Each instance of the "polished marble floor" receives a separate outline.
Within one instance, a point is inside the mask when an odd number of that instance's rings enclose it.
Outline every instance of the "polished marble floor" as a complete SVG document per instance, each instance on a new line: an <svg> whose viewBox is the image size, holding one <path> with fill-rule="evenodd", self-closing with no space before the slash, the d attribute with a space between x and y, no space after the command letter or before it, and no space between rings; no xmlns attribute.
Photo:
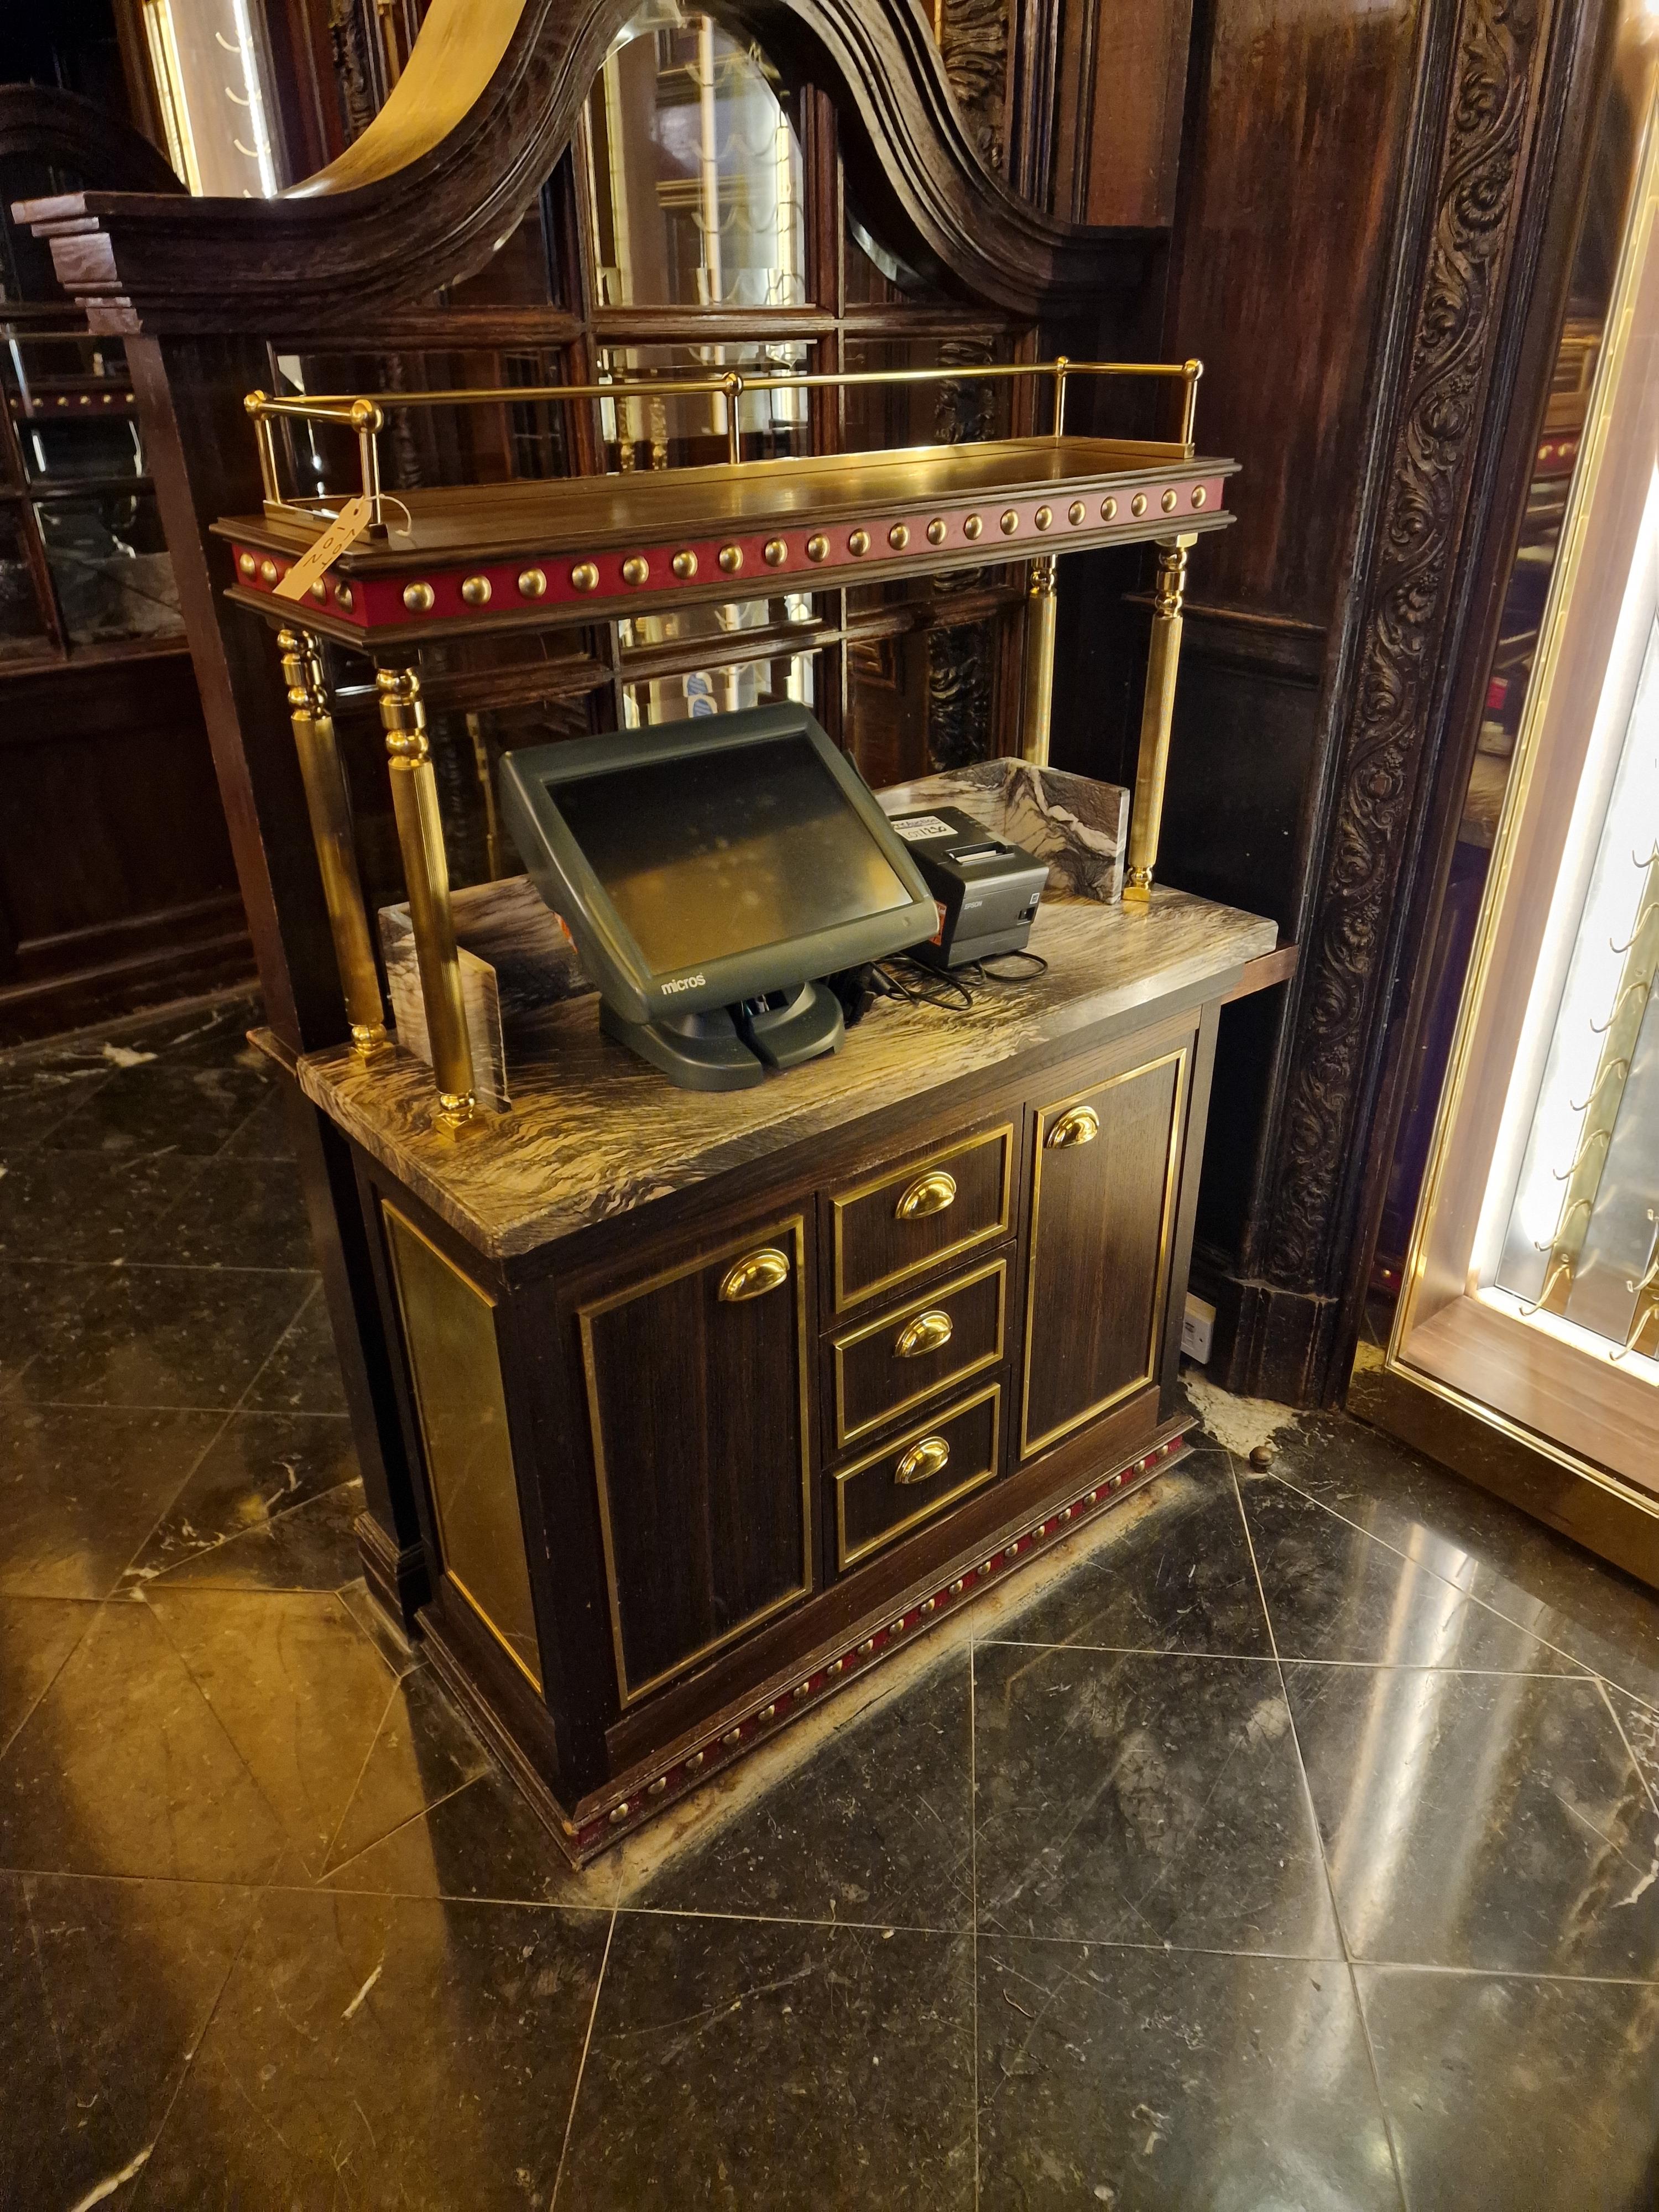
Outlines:
<svg viewBox="0 0 1659 2212"><path fill-rule="evenodd" d="M1638 2212L1659 2198L1659 1601L1538 1527L1340 1416L1303 1419L1264 1474L1209 1446L1075 1544L1066 1570L963 1618L897 1686L716 1799L671 1845L647 1838L576 1878L411 1652L370 1611L349 1534L361 1497L276 1099L240 1037L249 1009L222 1000L0 1066L0 2204L19 2212L166 2208L1066 2208L1231 2212Z"/></svg>

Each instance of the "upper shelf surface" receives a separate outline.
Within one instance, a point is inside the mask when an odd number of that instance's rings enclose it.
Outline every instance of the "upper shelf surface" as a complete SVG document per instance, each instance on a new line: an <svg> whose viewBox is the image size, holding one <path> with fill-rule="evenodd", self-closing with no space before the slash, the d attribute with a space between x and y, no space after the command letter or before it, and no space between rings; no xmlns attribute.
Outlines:
<svg viewBox="0 0 1659 2212"><path fill-rule="evenodd" d="M429 635L607 617L623 609L724 598L786 578L794 588L874 570L889 578L1105 543L1133 542L1226 526L1225 484L1238 465L1167 445L1066 436L1024 439L399 492L386 495L392 520L385 535L358 539L300 601L275 600L287 618L349 641L392 644ZM280 577L337 512L337 502L319 502L315 511L276 507L215 526L237 550L236 599L269 612Z"/></svg>

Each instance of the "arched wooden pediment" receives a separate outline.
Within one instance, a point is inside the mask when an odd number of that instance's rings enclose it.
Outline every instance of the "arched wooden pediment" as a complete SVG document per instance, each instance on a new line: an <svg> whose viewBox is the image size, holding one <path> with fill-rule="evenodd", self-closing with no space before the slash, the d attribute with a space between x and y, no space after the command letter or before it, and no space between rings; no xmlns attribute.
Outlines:
<svg viewBox="0 0 1659 2212"><path fill-rule="evenodd" d="M34 206L32 218L52 240L59 274L104 327L178 332L283 329L299 315L310 331L362 325L364 313L410 303L475 271L517 224L568 143L609 45L634 14L637 0L434 0L403 77L374 122L334 164L273 200L170 199L86 193ZM741 0L725 15L750 30L786 72L819 85L836 103L850 196L872 229L911 264L966 295L1025 315L1085 312L1139 276L1156 232L1086 228L1055 221L1020 198L984 166L964 129L918 0Z"/></svg>
<svg viewBox="0 0 1659 2212"><path fill-rule="evenodd" d="M106 111L76 94L52 88L20 82L0 85L0 159L33 158L100 179L105 190L179 196L185 190L163 156L144 137L117 122Z"/></svg>

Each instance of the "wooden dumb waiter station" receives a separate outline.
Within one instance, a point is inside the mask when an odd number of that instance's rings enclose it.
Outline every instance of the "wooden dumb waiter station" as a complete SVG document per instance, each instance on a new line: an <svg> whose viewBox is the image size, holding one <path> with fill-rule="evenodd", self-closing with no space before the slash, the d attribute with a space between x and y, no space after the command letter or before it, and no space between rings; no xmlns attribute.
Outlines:
<svg viewBox="0 0 1659 2212"><path fill-rule="evenodd" d="M1231 464L1174 444L1066 437L1060 417L1068 375L1130 374L1180 380L1188 431L1199 368L1059 363L1004 371L1052 381L1053 434L958 447L402 495L380 492L376 443L392 407L487 403L471 392L250 401L268 496L263 514L227 520L239 604L278 623L289 704L352 1030L351 1045L301 1060L300 1082L352 1142L393 1339L434 1571L423 1624L436 1663L579 1858L592 1854L1183 1452L1176 1364L1218 1005L1275 942L1272 924L1163 889L1152 880L1188 546L1220 526ZM1054 546L1158 538L1163 550L1123 901L1048 900L1031 937L1048 972L955 1013L879 1003L833 1057L716 1101L674 1091L600 1036L592 994L554 1000L514 1037L510 1107L478 1105L414 647L424 639L570 626L607 607L722 598L744 574L913 573L982 559L984 538L1039 550L1028 621L1023 752L1047 759ZM315 638L351 645L374 659L433 1064L389 1049ZM360 436L362 491L348 507L284 496L270 426L283 417L347 424ZM740 377L682 385L736 406Z"/></svg>
<svg viewBox="0 0 1659 2212"><path fill-rule="evenodd" d="M381 112L329 169L264 204L66 198L31 212L94 325L127 332L254 936L364 1471L364 1571L407 1621L574 1859L586 1859L1149 1480L1186 1449L1176 1370L1219 1007L1286 972L1273 926L1156 879L1186 561L1204 534L1226 526L1231 464L1195 448L1196 362L1113 362L1152 321L1158 238L1056 222L993 178L966 138L922 12L905 0L757 0L744 24L782 63L769 148L795 146L806 213L765 307L750 307L702 261L696 301L609 291L623 248L593 214L629 146L594 159L600 74L630 27L629 1L436 0ZM897 679L907 634L947 641L927 672L965 698L969 623L998 640L985 725L884 757L971 763L904 782L907 807L946 803L995 826L999 792L1047 775L1059 556L1155 547L1150 641L1121 898L1071 896L1057 866L1029 940L1047 969L952 1010L879 999L836 1051L741 1091L685 1092L600 1032L597 1003L509 859L453 896L438 784L447 716L558 704L536 736L612 728L665 663L642 619L690 610L683 651L717 665L743 646L708 610L788 596L818 611L767 631L769 653L817 653L823 723L858 757L854 683L881 677L884 743L920 694ZM506 1104L474 1020L465 922L480 902L508 908L553 948L503 1020ZM1166 394L1178 401L1164 438L1099 435L1101 420ZM859 239L879 236L931 297L884 292ZM653 31L648 83L684 90L676 33ZM425 364L483 360L474 387L437 390ZM413 962L382 973L382 920ZM629 204L659 224L674 190Z"/></svg>

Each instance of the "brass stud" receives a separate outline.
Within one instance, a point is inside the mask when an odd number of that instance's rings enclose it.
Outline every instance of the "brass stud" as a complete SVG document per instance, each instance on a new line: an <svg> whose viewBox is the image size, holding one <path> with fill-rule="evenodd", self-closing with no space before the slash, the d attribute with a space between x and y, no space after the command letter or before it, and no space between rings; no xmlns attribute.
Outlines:
<svg viewBox="0 0 1659 2212"><path fill-rule="evenodd" d="M947 534L947 525L944 520L936 518L929 521L925 533L929 543L936 546L943 543Z"/></svg>
<svg viewBox="0 0 1659 2212"><path fill-rule="evenodd" d="M270 559L266 559L259 564L259 578L266 586L274 586L278 577L278 572L276 562Z"/></svg>
<svg viewBox="0 0 1659 2212"><path fill-rule="evenodd" d="M320 579L313 583L309 587L309 596L314 604L320 605L325 605L327 602L327 588L325 583Z"/></svg>
<svg viewBox="0 0 1659 2212"><path fill-rule="evenodd" d="M787 560L788 549L786 542L781 538L775 538L768 541L763 549L763 559L766 564L775 568L782 565Z"/></svg>
<svg viewBox="0 0 1659 2212"><path fill-rule="evenodd" d="M1086 509L1084 501L1079 500L1072 502L1067 510L1067 518L1070 524L1074 526L1081 525L1085 518Z"/></svg>
<svg viewBox="0 0 1659 2212"><path fill-rule="evenodd" d="M700 1770L704 1762L705 1753L701 1750L697 1750L688 1756L684 1763L686 1772L694 1773Z"/></svg>
<svg viewBox="0 0 1659 2212"><path fill-rule="evenodd" d="M1085 1496L1084 1503L1085 1506L1093 1507L1098 1501L1098 1490L1092 1490Z"/></svg>
<svg viewBox="0 0 1659 2212"><path fill-rule="evenodd" d="M740 1742L742 1735L741 1726L738 1725L723 1734L721 1740L722 1744L727 1747L733 1747Z"/></svg>
<svg viewBox="0 0 1659 2212"><path fill-rule="evenodd" d="M1194 509L1203 508L1206 502L1206 489L1203 484L1194 485L1191 493L1191 504Z"/></svg>
<svg viewBox="0 0 1659 2212"><path fill-rule="evenodd" d="M653 1779L647 1786L647 1795L657 1797L666 1790L668 1778L666 1775L662 1775Z"/></svg>
<svg viewBox="0 0 1659 2212"><path fill-rule="evenodd" d="M417 581L406 586L402 595L404 607L412 613L425 613L431 610L434 602L434 593L430 583Z"/></svg>
<svg viewBox="0 0 1659 2212"><path fill-rule="evenodd" d="M1063 1524L1068 1522L1073 1516L1073 1509L1068 1506L1061 1510L1058 1516L1058 1522Z"/></svg>
<svg viewBox="0 0 1659 2212"><path fill-rule="evenodd" d="M988 1579L994 1570L994 1562L988 1560L981 1564L976 1570L976 1575L979 1579Z"/></svg>
<svg viewBox="0 0 1659 2212"><path fill-rule="evenodd" d="M489 577L480 574L465 578L460 587L460 593L465 605L474 607L480 607L489 603L492 595L492 587Z"/></svg>
<svg viewBox="0 0 1659 2212"><path fill-rule="evenodd" d="M1145 515L1148 504L1146 494L1136 494L1131 502L1131 514L1137 519Z"/></svg>
<svg viewBox="0 0 1659 2212"><path fill-rule="evenodd" d="M860 1656L867 1657L872 1654L875 1647L873 1637L865 1640L858 1648Z"/></svg>
<svg viewBox="0 0 1659 2212"><path fill-rule="evenodd" d="M630 1806L625 1799L611 1808L609 1816L611 1825L619 1825L629 1816Z"/></svg>
<svg viewBox="0 0 1659 2212"><path fill-rule="evenodd" d="M583 562L574 565L570 571L570 581L576 590L582 592L590 592L596 589L599 581L598 568L592 562Z"/></svg>
<svg viewBox="0 0 1659 2212"><path fill-rule="evenodd" d="M1177 502L1177 494L1174 488L1168 488L1164 492L1161 498L1161 507L1165 513L1170 513L1174 511Z"/></svg>
<svg viewBox="0 0 1659 2212"><path fill-rule="evenodd" d="M924 1616L929 1615L936 1609L936 1601L934 1598L930 1597L922 1601L919 1610L920 1613Z"/></svg>
<svg viewBox="0 0 1659 2212"><path fill-rule="evenodd" d="M720 568L726 574L733 574L740 571L744 564L744 555L741 548L734 544L729 544L720 549L717 557Z"/></svg>
<svg viewBox="0 0 1659 2212"><path fill-rule="evenodd" d="M906 1626L906 1620L905 1616L901 1616L891 1624L889 1632L890 1635L896 1636L903 1632Z"/></svg>
<svg viewBox="0 0 1659 2212"><path fill-rule="evenodd" d="M622 563L621 574L623 581L629 586L636 587L648 581L650 573L648 562L642 556L632 556Z"/></svg>
<svg viewBox="0 0 1659 2212"><path fill-rule="evenodd" d="M976 514L970 514L963 522L963 535L971 541L976 541L981 534L983 526L982 518Z"/></svg>
<svg viewBox="0 0 1659 2212"><path fill-rule="evenodd" d="M1051 507L1044 504L1036 510L1034 518L1036 527L1040 531L1046 531L1051 526L1053 520L1053 513Z"/></svg>
<svg viewBox="0 0 1659 2212"><path fill-rule="evenodd" d="M888 543L894 550L903 550L908 545L909 539L909 532L908 526L902 523L896 523L888 532Z"/></svg>
<svg viewBox="0 0 1659 2212"><path fill-rule="evenodd" d="M757 1717L763 1723L769 1723L776 1717L776 1703L769 1703L761 1710Z"/></svg>
<svg viewBox="0 0 1659 2212"><path fill-rule="evenodd" d="M689 580L696 575L698 568L697 553L689 548L678 552L673 556L671 565L673 574L681 580Z"/></svg>
<svg viewBox="0 0 1659 2212"><path fill-rule="evenodd" d="M842 1658L838 1658L830 1663L826 1671L830 1677L838 1676L844 1669L845 1661Z"/></svg>
<svg viewBox="0 0 1659 2212"><path fill-rule="evenodd" d="M1000 527L1004 535L1012 535L1017 532L1019 525L1019 517L1017 510L1010 508L1005 511L1000 519Z"/></svg>
<svg viewBox="0 0 1659 2212"><path fill-rule="evenodd" d="M344 611L350 612L354 605L354 596L351 586L342 581L334 586L337 605Z"/></svg>
<svg viewBox="0 0 1659 2212"><path fill-rule="evenodd" d="M520 596L528 600L538 600L545 595L547 588L547 579L544 570L538 567L532 567L520 573L517 580L517 587Z"/></svg>
<svg viewBox="0 0 1659 2212"><path fill-rule="evenodd" d="M1103 501L1100 512L1102 520L1109 522L1115 520L1117 511L1117 502L1115 497L1109 496Z"/></svg>
<svg viewBox="0 0 1659 2212"><path fill-rule="evenodd" d="M958 1577L950 1587L950 1594L954 1597L961 1595L965 1586L965 1578Z"/></svg>
<svg viewBox="0 0 1659 2212"><path fill-rule="evenodd" d="M816 534L807 540L805 550L808 558L815 562L822 562L830 553L830 540L823 534Z"/></svg>
<svg viewBox="0 0 1659 2212"><path fill-rule="evenodd" d="M258 564L254 556L250 553L245 552L238 556L238 569L244 577L252 578L258 573Z"/></svg>
<svg viewBox="0 0 1659 2212"><path fill-rule="evenodd" d="M870 542L868 533L860 528L849 534L848 543L848 551L855 556L862 556L868 551Z"/></svg>

